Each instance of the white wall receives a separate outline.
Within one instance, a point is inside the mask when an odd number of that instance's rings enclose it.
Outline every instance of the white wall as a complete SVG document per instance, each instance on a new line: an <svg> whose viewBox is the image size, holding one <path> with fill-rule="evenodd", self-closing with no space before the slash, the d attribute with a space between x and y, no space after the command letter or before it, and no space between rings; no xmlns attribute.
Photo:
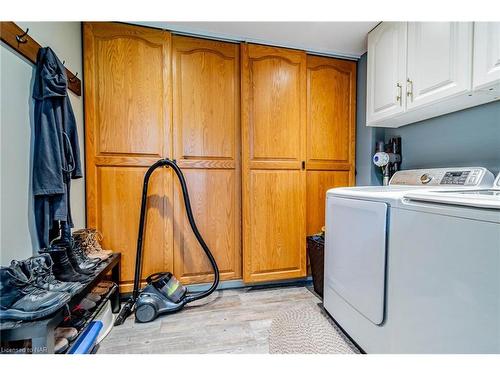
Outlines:
<svg viewBox="0 0 500 375"><path fill-rule="evenodd" d="M12 259L23 259L37 252L38 246L34 224L33 203L31 184L33 141L33 109L32 88L34 76L34 65L16 53L2 42L0 49L0 176L0 211L0 264L5 265ZM29 28L29 33L41 46L50 46L58 56L73 73L78 72L78 77L82 79L82 45L81 24L77 22L16 22L23 29ZM75 228L85 227L85 212L84 179L72 180L71 205ZM83 97L78 97L69 91L70 98L78 126L82 163L84 162Z"/></svg>

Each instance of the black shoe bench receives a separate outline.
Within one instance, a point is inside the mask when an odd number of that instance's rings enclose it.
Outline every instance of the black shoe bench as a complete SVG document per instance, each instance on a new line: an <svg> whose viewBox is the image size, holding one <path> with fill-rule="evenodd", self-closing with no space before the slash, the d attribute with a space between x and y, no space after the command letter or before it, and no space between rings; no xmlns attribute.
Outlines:
<svg viewBox="0 0 500 375"><path fill-rule="evenodd" d="M93 321L98 314L105 305L108 300L110 300L113 313L119 312L120 308L120 299L118 286L120 283L120 267L121 253L115 253L106 261L106 266L99 271L90 282L88 282L82 290L72 298L68 305L58 310L50 316L43 319L31 321L4 321L0 322L0 334L2 346L0 348L0 354L13 353L54 354L54 330L63 322L67 307L71 310L101 281L109 280L108 274L111 272L111 280L115 284L103 298L98 303L92 314L87 320L84 326L79 330L79 334L84 332L89 323ZM31 349L11 349L4 347L4 343L18 340L31 340ZM77 341L76 338L73 343Z"/></svg>

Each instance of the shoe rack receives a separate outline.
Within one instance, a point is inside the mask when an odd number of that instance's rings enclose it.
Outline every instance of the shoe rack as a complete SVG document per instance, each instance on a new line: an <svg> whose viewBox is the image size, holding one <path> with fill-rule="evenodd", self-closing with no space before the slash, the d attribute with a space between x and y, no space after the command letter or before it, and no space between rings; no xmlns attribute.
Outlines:
<svg viewBox="0 0 500 375"><path fill-rule="evenodd" d="M111 303L113 313L117 313L120 308L120 302L117 284L118 286L120 282L120 275L121 253L114 253L107 261L106 266L89 282L85 286L80 292L73 297L66 307L62 308L47 318L33 321L6 321L0 322L0 335L2 343L23 340L31 340L31 348L25 353L42 354L54 354L54 331L64 321L66 309L72 310L100 281L109 280L115 284L99 302L89 318L85 322L79 331L79 335L69 346L65 353L70 353L75 350L75 345L80 337L94 320L109 299Z"/></svg>

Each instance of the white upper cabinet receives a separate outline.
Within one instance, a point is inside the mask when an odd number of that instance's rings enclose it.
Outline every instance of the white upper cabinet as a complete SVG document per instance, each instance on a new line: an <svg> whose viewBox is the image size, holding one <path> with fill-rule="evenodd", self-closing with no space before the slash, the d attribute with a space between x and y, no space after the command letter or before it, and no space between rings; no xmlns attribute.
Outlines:
<svg viewBox="0 0 500 375"><path fill-rule="evenodd" d="M382 22L368 36L367 89L367 126L398 127L500 99L500 23L444 22L415 22L401 23Z"/></svg>
<svg viewBox="0 0 500 375"><path fill-rule="evenodd" d="M473 88L476 90L490 90L496 93L500 92L500 22L476 22L474 25L474 59L473 82Z"/></svg>
<svg viewBox="0 0 500 375"><path fill-rule="evenodd" d="M472 52L472 23L466 22L408 22L407 45L407 77L406 81L407 103L408 110L460 94L466 93L471 90Z"/></svg>
<svg viewBox="0 0 500 375"><path fill-rule="evenodd" d="M403 112L405 108L405 102L404 87L406 79L406 23L402 22L385 22L380 25L368 35L367 90L368 90L367 101L367 118L368 122L376 122Z"/></svg>

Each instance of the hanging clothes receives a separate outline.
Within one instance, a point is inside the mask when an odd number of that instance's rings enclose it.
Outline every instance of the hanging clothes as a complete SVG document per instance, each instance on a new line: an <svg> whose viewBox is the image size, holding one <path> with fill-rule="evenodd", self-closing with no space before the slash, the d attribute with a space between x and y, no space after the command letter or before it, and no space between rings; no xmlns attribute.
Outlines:
<svg viewBox="0 0 500 375"><path fill-rule="evenodd" d="M63 226L73 227L70 206L70 186L71 180L83 177L80 159L80 154L76 121L67 92L67 82L66 69L51 48L47 47L39 50L37 58L37 62L33 93L35 101L34 120L35 134L34 139L33 186L35 219L40 248L48 247L50 239L49 232L59 220Z"/></svg>

